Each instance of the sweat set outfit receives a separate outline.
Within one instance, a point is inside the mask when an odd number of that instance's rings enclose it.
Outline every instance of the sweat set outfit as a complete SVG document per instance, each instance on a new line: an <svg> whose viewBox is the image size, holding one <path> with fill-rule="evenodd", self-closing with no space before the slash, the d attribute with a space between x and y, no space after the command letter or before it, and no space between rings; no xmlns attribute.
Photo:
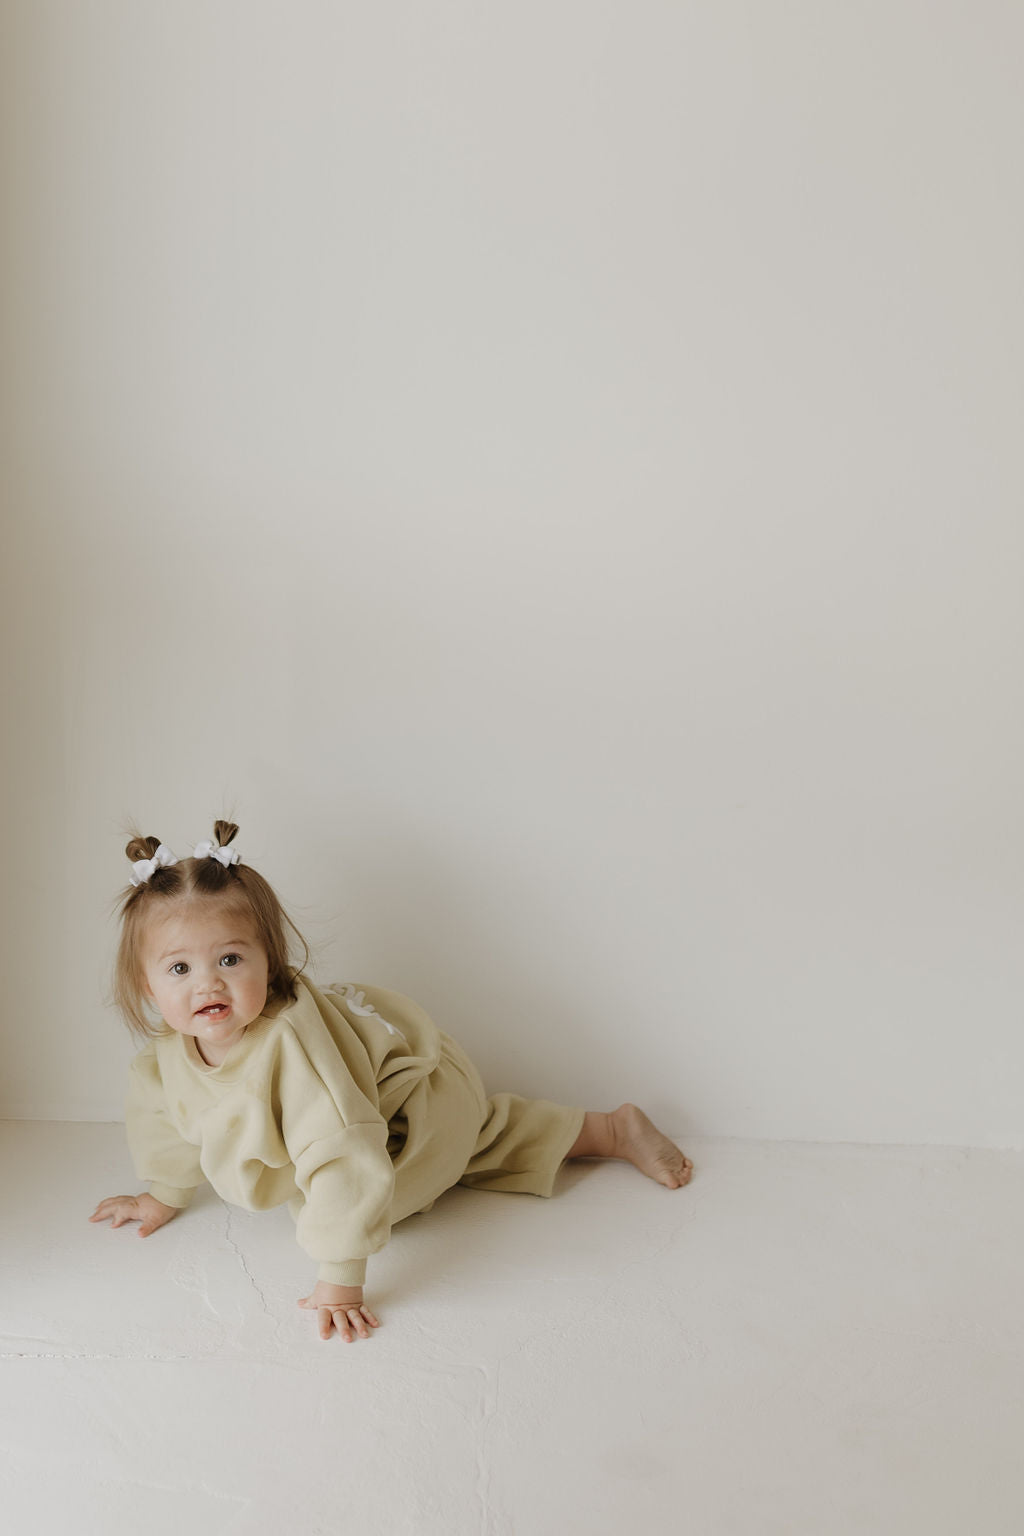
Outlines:
<svg viewBox="0 0 1024 1536"><path fill-rule="evenodd" d="M559 1167L583 1126L584 1110L504 1093L488 1097L476 1069L457 1043L441 1031L414 1001L383 988L334 983L322 990L300 977L297 1000L252 1022L218 1067L205 1063L192 1036L169 1030L155 1039L132 1061L126 1109L126 1132L137 1174L160 1202L183 1209L205 1179L225 1201L255 1211L288 1203L300 1245L318 1265L318 1278L339 1285L363 1285L368 1256L385 1246L393 1224L428 1207L453 1184L550 1196Z"/></svg>

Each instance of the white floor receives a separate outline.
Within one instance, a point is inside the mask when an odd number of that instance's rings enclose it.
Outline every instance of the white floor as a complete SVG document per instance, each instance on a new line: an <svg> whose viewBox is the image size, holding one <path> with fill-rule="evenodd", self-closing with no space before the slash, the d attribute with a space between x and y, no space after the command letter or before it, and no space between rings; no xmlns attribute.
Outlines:
<svg viewBox="0 0 1024 1536"><path fill-rule="evenodd" d="M707 1536L1019 1536L1024 1529L1024 1156L1002 1152L685 1140L698 1169L690 1189L669 1193L620 1164L575 1164L552 1201L453 1190L427 1215L403 1224L371 1268L370 1295L385 1324L369 1343L322 1342L297 1302L311 1278L286 1211L249 1215L204 1193L189 1212L149 1239L86 1221L99 1197L136 1188L119 1125L12 1122L2 1124L1 1517L6 1536L56 1532L89 1536L521 1536L665 1531Z"/></svg>

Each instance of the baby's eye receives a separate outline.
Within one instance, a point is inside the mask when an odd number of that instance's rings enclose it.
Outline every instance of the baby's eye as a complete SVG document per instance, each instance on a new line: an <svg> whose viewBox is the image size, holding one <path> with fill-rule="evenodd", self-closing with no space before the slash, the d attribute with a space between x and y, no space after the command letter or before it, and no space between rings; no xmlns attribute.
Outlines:
<svg viewBox="0 0 1024 1536"><path fill-rule="evenodd" d="M224 966L233 966L239 964L241 957L235 953L230 953L223 956L220 963Z"/></svg>
<svg viewBox="0 0 1024 1536"><path fill-rule="evenodd" d="M183 976L188 973L189 968L186 962L175 962L170 969L172 974L176 976Z"/></svg>

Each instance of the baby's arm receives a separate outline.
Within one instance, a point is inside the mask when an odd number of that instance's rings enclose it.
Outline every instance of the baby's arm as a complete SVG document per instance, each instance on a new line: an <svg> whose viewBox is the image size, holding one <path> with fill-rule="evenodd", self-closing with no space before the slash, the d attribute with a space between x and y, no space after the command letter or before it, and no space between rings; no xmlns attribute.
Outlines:
<svg viewBox="0 0 1024 1536"><path fill-rule="evenodd" d="M368 1326L375 1328L380 1326L379 1320L363 1302L363 1288L359 1286L340 1286L318 1279L311 1295L298 1301L300 1307L316 1310L320 1336L324 1339L329 1338L333 1327L345 1342L352 1342L352 1328L362 1338L370 1338Z"/></svg>
<svg viewBox="0 0 1024 1536"><path fill-rule="evenodd" d="M139 1236L146 1237L177 1215L180 1208L162 1203L149 1193L142 1193L135 1196L125 1195L110 1197L100 1202L95 1211L89 1218L92 1223L112 1219L112 1226L116 1228L128 1221L139 1220L141 1224Z"/></svg>
<svg viewBox="0 0 1024 1536"><path fill-rule="evenodd" d="M141 1220L140 1236L148 1236L191 1203L196 1188L205 1178L200 1166L200 1148L185 1141L170 1120L155 1050L152 1041L131 1063L125 1111L126 1134L137 1177L151 1185L148 1194L115 1196L100 1202L90 1221L112 1220L115 1227L127 1221Z"/></svg>
<svg viewBox="0 0 1024 1536"><path fill-rule="evenodd" d="M334 1329L348 1343L354 1335L367 1339L380 1322L365 1305L363 1291L367 1257L384 1246L388 1238L395 1175L387 1147L388 1126L373 1103L363 1093L330 1035L310 1029L300 1039L299 1032L282 1032L278 1084L281 1136L293 1163L299 1200L292 1205L299 1245L318 1265L316 1285L298 1304L315 1312L321 1338L328 1339Z"/></svg>

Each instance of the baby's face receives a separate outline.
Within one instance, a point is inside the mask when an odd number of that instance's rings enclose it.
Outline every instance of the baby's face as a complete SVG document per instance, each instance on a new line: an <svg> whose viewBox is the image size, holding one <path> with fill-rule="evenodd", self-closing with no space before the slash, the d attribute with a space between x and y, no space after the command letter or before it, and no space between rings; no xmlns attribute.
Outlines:
<svg viewBox="0 0 1024 1536"><path fill-rule="evenodd" d="M147 993L171 1029L194 1036L214 1054L221 1056L241 1037L248 1025L260 1016L267 1001L268 959L251 919L233 912L214 900L173 907L165 916L151 920L145 932L144 967Z"/></svg>

